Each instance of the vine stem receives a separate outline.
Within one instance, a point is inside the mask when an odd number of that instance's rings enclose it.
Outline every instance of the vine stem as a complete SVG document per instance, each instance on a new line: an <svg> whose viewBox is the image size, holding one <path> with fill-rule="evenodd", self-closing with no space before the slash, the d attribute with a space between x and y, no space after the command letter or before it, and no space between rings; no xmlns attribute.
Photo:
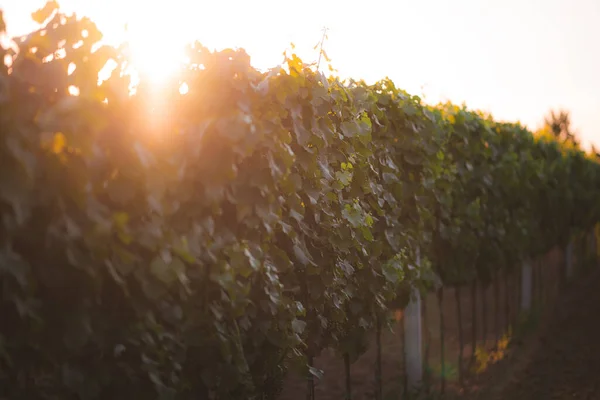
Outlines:
<svg viewBox="0 0 600 400"><path fill-rule="evenodd" d="M443 288L439 288L437 293L438 303L440 322L440 353L441 375L441 392L442 396L445 392L446 380L445 373L446 375L445 356L445 345L444 324L443 301L444 296Z"/></svg>
<svg viewBox="0 0 600 400"><path fill-rule="evenodd" d="M482 300L482 339L484 348L487 350L487 330L488 326L487 315L487 296L485 284L481 286Z"/></svg>
<svg viewBox="0 0 600 400"><path fill-rule="evenodd" d="M507 332L509 331L510 327L510 316L511 312L510 301L509 276L508 269L503 272L504 289L505 307L505 328Z"/></svg>
<svg viewBox="0 0 600 400"><path fill-rule="evenodd" d="M375 372L376 392L375 396L376 400L382 400L383 395L382 384L382 357L381 334L382 326L381 317L378 312L376 322L376 347L377 355Z"/></svg>
<svg viewBox="0 0 600 400"><path fill-rule="evenodd" d="M475 361L476 357L477 337L477 281L478 280L474 279L471 285L471 314L472 322L471 343L472 347L471 356L471 360L470 362L472 366Z"/></svg>
<svg viewBox="0 0 600 400"><path fill-rule="evenodd" d="M523 268L521 264L514 275L516 290L517 288L515 299L516 297L515 312L515 327L519 323L520 319L521 312L522 290L522 274Z"/></svg>
<svg viewBox="0 0 600 400"><path fill-rule="evenodd" d="M458 371L459 383L461 387L464 387L463 374L463 362L464 344L462 324L462 315L461 294L461 290L460 286L456 286L455 291L455 296L457 311L458 333L459 346L458 363Z"/></svg>
<svg viewBox="0 0 600 400"><path fill-rule="evenodd" d="M538 295L539 299L538 301L540 309L543 310L544 306L544 275L543 270L545 262L544 258L540 258L538 266L538 290L539 294Z"/></svg>
<svg viewBox="0 0 600 400"><path fill-rule="evenodd" d="M325 26L322 31L323 31L323 33L320 41L318 45L319 47L319 53L317 65L317 70L319 70L323 52L324 43L327 37L327 32L328 30Z"/></svg>
<svg viewBox="0 0 600 400"><path fill-rule="evenodd" d="M347 400L351 400L352 398L351 382L350 363L349 355L346 351L346 353L344 353L344 364L345 372L346 390L346 394L345 399Z"/></svg>
<svg viewBox="0 0 600 400"><path fill-rule="evenodd" d="M494 327L495 347L499 340L499 322L500 304L499 291L498 272L495 271L493 279L494 301Z"/></svg>
<svg viewBox="0 0 600 400"><path fill-rule="evenodd" d="M306 395L307 400L315 400L315 391L314 378L311 372L312 371L309 371L307 377L307 397ZM308 358L308 363L309 367L313 367L314 365L314 358L313 356L309 354L307 358Z"/></svg>
<svg viewBox="0 0 600 400"><path fill-rule="evenodd" d="M422 308L423 328L425 335L425 342L424 353L423 360L424 358L423 369L423 373L425 386L426 390L429 390L430 384L429 360L430 350L431 335L430 335L428 319L427 296L427 292L422 301Z"/></svg>
<svg viewBox="0 0 600 400"><path fill-rule="evenodd" d="M407 396L408 390L408 380L407 371L406 348L406 341L405 339L406 335L404 323L404 310L401 316L402 320L400 324L401 342L403 346L402 356L403 376L403 390L404 396Z"/></svg>
<svg viewBox="0 0 600 400"><path fill-rule="evenodd" d="M306 396L307 400L315 400L315 390L314 377L312 372L310 369L314 367L314 362L313 347L311 342L309 338L306 352L309 369L307 376L307 392ZM306 274L304 274L302 282L302 290L304 299L306 304L311 304L308 302L309 296L307 278ZM307 322L310 323L313 319L313 309L309 308L307 312ZM310 335L307 336L310 338ZM310 324L309 327L310 330Z"/></svg>

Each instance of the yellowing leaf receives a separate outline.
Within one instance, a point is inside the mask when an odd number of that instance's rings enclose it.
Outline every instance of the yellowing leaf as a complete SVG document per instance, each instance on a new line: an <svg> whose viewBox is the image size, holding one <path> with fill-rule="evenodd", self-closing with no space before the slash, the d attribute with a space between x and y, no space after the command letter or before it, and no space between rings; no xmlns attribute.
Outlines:
<svg viewBox="0 0 600 400"><path fill-rule="evenodd" d="M52 152L56 154L62 153L66 146L66 138L64 134L60 132L56 132L53 138L52 147Z"/></svg>

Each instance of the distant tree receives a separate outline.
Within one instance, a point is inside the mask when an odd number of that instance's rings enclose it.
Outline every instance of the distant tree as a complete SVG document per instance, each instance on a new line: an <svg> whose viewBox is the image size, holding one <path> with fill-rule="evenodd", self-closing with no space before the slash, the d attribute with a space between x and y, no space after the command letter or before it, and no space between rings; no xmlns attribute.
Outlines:
<svg viewBox="0 0 600 400"><path fill-rule="evenodd" d="M596 157L596 159L600 159L600 151L593 143L591 146L591 151L592 155Z"/></svg>
<svg viewBox="0 0 600 400"><path fill-rule="evenodd" d="M550 112L544 119L545 128L559 140L565 142L578 146L580 141L577 138L577 133L571 128L571 119L569 111L563 109L557 110L559 111L551 110Z"/></svg>

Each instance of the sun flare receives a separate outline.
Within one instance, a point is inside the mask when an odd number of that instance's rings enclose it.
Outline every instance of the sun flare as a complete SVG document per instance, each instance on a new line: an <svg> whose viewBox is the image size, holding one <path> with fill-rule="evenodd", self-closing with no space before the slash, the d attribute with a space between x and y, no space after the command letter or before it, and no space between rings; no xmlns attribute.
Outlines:
<svg viewBox="0 0 600 400"><path fill-rule="evenodd" d="M153 83L157 84L164 83L176 75L179 70L183 58L182 54L175 51L160 51L152 45L146 44L142 44L130 43L131 47L130 60L133 67L142 79L148 79Z"/></svg>
<svg viewBox="0 0 600 400"><path fill-rule="evenodd" d="M131 64L141 79L148 80L154 84L162 84L174 77L179 71L184 60L184 45L182 37L178 35L176 29L171 29L171 27L165 27L158 29L151 21L151 19L147 19L136 23L129 24L126 35L126 39L129 49L129 56Z"/></svg>

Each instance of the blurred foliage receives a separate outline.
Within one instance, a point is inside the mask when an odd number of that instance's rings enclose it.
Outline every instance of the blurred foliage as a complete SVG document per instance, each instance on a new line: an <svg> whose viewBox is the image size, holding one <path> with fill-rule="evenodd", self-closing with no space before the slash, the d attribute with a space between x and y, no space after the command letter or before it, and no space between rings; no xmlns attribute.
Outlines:
<svg viewBox="0 0 600 400"><path fill-rule="evenodd" d="M570 113L563 109L558 110L550 110L549 114L544 119L544 129L550 132L557 140L576 146L580 145L577 138L577 134L572 130Z"/></svg>
<svg viewBox="0 0 600 400"><path fill-rule="evenodd" d="M517 124L497 123L488 116L449 104L431 107L384 80L373 85L327 77L291 54L284 65L263 73L253 68L244 50L212 52L196 43L188 47L189 61L163 92L159 107L152 103L152 87L142 79L134 95L129 92L128 62L123 50L98 44L103 37L91 20L61 14L55 1L33 14L41 29L14 40L14 48L3 49L0 91L0 397L14 399L275 399L288 367L320 374L305 361L330 346L354 359L366 348L366 339L379 319L407 303L411 289L464 283L476 278L489 280L495 269L509 268L558 244L564 246L575 231L588 230L598 219L600 170L598 164L576 147L533 134ZM99 83L98 73L110 60L115 67L109 78ZM185 82L189 91L181 95L178 88ZM69 95L71 86L79 89L79 96Z"/></svg>

